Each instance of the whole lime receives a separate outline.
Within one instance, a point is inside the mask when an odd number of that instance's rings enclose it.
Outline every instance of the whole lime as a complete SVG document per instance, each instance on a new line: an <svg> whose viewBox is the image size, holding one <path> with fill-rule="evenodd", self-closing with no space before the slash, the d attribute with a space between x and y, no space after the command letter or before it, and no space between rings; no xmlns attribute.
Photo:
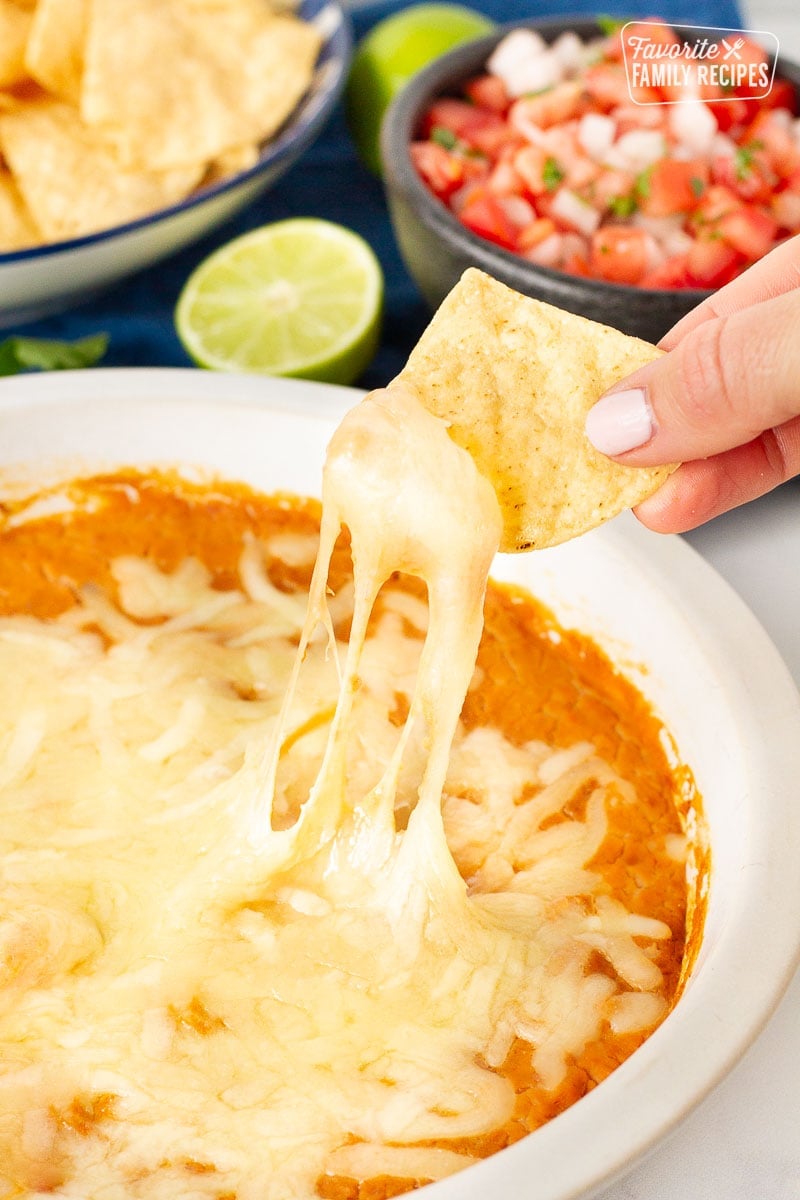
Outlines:
<svg viewBox="0 0 800 1200"><path fill-rule="evenodd" d="M381 174L379 138L382 119L392 99L418 70L453 47L482 36L495 28L494 22L479 12L461 5L446 3L423 3L405 9L379 22L359 43L352 63L346 90L346 109L348 124L361 159L377 175Z"/></svg>

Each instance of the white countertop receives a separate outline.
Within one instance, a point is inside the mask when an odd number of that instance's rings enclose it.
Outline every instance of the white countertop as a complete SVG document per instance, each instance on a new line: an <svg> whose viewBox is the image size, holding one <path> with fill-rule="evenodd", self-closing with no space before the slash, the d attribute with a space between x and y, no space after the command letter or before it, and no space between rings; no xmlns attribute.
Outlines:
<svg viewBox="0 0 800 1200"><path fill-rule="evenodd" d="M630 1174L603 1193L597 1200L800 1200L800 971L771 1021L744 1061L683 1124L673 1136ZM799 480L692 533L685 538L737 590L772 637L800 688L800 484ZM800 782L794 783L800 805Z"/></svg>

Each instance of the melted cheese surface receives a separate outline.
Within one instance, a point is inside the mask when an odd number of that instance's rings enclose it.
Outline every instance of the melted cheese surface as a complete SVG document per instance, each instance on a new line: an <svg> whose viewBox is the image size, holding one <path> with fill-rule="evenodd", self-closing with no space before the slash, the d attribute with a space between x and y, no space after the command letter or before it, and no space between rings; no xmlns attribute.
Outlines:
<svg viewBox="0 0 800 1200"><path fill-rule="evenodd" d="M385 1177L411 1185L458 1171L492 1148L491 1135L523 1117L512 1060L528 1047L527 1087L556 1096L584 1051L602 1037L638 1040L664 1016L672 994L660 965L661 948L683 932L617 896L600 863L619 812L637 807L636 787L586 739L564 747L511 738L494 722L464 724L461 706L482 691L481 667L475 671L488 571L501 533L493 490L411 393L394 387L359 404L334 435L325 469L320 545L308 596L273 583L270 561L308 563L317 543L306 534L244 539L235 584L221 589L207 566L191 556L167 571L140 554L114 557L116 598L89 584L72 605L52 617L7 614L0 622L0 1198L48 1194L104 1200L162 1197L275 1200L358 1193L359 1182ZM349 529L355 577L328 594L329 565L342 525ZM396 579L398 571L425 581L427 602ZM663 857L685 852L676 818Z"/></svg>

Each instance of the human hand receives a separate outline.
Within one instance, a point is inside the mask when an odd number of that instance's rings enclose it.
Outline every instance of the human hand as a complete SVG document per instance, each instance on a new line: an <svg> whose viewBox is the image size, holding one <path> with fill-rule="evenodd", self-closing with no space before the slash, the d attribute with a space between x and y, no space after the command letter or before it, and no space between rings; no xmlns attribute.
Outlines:
<svg viewBox="0 0 800 1200"><path fill-rule="evenodd" d="M800 234L779 247L682 319L659 344L670 353L621 381L596 404L587 417L586 433L596 448L629 466L647 466L677 461L682 464L655 494L633 510L644 525L659 532L683 532L766 492L800 472Z"/></svg>

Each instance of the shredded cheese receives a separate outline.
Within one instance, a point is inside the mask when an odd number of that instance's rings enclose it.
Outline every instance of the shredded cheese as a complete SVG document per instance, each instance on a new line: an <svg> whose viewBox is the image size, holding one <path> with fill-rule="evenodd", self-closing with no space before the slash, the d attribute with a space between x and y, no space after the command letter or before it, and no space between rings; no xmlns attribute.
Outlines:
<svg viewBox="0 0 800 1200"><path fill-rule="evenodd" d="M607 834L607 801L633 803L631 789L587 742L556 753L541 742L516 747L496 728L463 729L458 718L473 676L487 575L501 532L498 502L470 459L407 391L393 388L358 405L333 438L325 470L321 541L308 604L271 584L257 542L243 545L239 588L219 592L202 564L189 559L171 575L134 556L114 561L119 603L88 587L73 608L51 620L0 618L0 855L0 1193L118 1200L234 1196L241 1200L311 1200L320 1177L438 1179L475 1161L456 1144L502 1127L514 1113L515 1089L500 1069L517 1038L532 1043L534 1068L545 1088L558 1089L570 1060L608 1024L621 1034L654 1025L666 1010L653 948L671 933L665 923L633 914L607 894L590 861ZM327 597L328 562L341 525L351 536L356 586ZM547 823L581 787L590 792L583 816ZM397 570L423 578L428 608L391 580ZM286 537L281 544L296 562L308 559L307 541ZM352 620L347 645L334 632L342 620ZM465 884L452 855L470 866ZM407 718L391 721L400 696Z"/></svg>

